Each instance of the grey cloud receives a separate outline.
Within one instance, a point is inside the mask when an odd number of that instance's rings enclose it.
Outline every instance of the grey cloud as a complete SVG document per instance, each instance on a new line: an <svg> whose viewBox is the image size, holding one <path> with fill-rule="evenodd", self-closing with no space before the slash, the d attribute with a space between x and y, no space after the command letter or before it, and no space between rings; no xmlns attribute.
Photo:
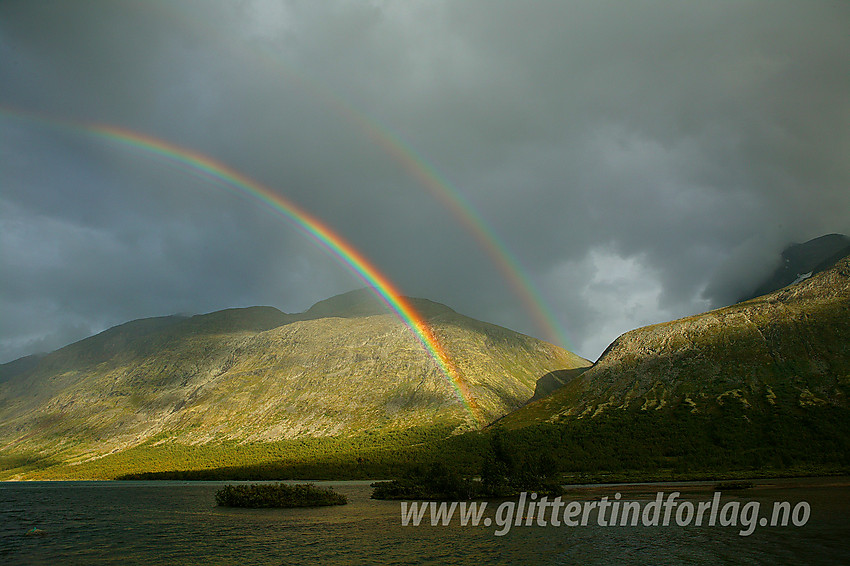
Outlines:
<svg viewBox="0 0 850 566"><path fill-rule="evenodd" d="M464 227L388 148L379 144L398 136L449 186L475 207L519 261L583 356L594 358L620 331L723 304L767 271L782 246L830 232L850 232L849 135L840 118L850 112L848 5L834 2L488 2L273 2L88 2L7 2L0 5L0 104L69 119L104 121L162 138L208 155L256 179L316 215L359 248L405 292L444 302L462 312L536 335L542 334L498 270ZM0 341L5 358L30 352L22 343L50 336L54 346L80 333L135 317L266 303L291 311L362 284L299 231L255 201L232 195L129 148L1 114L3 273L14 273L0 291L5 316Z"/></svg>

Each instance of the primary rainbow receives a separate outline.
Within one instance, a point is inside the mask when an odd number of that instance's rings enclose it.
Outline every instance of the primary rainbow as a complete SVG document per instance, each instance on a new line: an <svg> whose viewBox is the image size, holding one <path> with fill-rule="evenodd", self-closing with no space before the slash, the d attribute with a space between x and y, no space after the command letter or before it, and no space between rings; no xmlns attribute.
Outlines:
<svg viewBox="0 0 850 566"><path fill-rule="evenodd" d="M459 400L476 423L480 425L485 424L483 415L467 383L426 320L400 292L392 282L357 249L319 219L270 189L208 156L154 137L111 125L52 119L11 109L0 107L0 115L37 122L52 127L79 131L128 146L176 165L182 169L234 192L246 195L267 205L291 221L302 231L323 247L344 264L374 292L411 330L447 378Z"/></svg>

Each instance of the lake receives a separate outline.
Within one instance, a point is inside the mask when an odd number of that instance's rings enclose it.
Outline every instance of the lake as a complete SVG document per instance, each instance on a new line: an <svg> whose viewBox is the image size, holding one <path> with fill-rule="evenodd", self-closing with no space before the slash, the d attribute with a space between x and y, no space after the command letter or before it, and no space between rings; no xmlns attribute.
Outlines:
<svg viewBox="0 0 850 566"><path fill-rule="evenodd" d="M806 502L811 510L803 526L759 526L748 536L739 536L739 526L599 526L593 516L586 526L514 526L503 536L495 536L496 525L461 526L456 516L448 526L431 526L427 513L421 526L402 526L400 502L371 500L369 482L315 482L333 488L349 497L349 505L308 509L234 509L215 507L214 494L223 482L0 482L0 564L144 564L148 565L239 564L302 565L325 564L425 565L578 564L711 564L850 564L850 478L823 478L799 480L764 480L754 489L722 493L722 501L758 502L764 517L775 501ZM646 506L661 490L665 495L680 490L680 503L711 501L714 486L683 482L679 484L587 487L569 490L563 501L594 502L621 492L622 501L637 501ZM490 502L485 516L495 517L499 502ZM33 527L45 531L43 536L25 535Z"/></svg>

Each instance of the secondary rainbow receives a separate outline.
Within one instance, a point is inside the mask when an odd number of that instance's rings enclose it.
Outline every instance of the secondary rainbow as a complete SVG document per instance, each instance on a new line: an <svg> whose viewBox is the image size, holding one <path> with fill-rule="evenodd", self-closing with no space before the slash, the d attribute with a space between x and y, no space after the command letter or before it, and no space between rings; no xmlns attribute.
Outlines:
<svg viewBox="0 0 850 566"><path fill-rule="evenodd" d="M131 147L175 165L181 169L236 193L246 195L267 205L291 221L303 232L323 247L345 265L373 291L410 329L444 374L467 411L477 424L484 425L483 415L467 383L428 323L388 278L357 249L319 219L270 189L239 172L203 154L151 136L111 125L52 119L30 113L0 107L0 115L33 121L52 127L80 131Z"/></svg>

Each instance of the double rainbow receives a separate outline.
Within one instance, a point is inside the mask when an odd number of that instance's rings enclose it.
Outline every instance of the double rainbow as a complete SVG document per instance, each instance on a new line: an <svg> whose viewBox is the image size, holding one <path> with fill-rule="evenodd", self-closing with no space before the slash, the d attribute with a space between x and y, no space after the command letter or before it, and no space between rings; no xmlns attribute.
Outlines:
<svg viewBox="0 0 850 566"><path fill-rule="evenodd" d="M220 43L241 56L246 63L259 63L282 76L325 108L329 108L367 136L447 209L464 229L468 231L489 257L522 304L545 339L571 350L575 349L566 328L552 315L552 311L516 256L475 208L425 157L399 136L326 86L321 84L290 62L285 62L281 55L257 42L236 41L208 24L192 10L188 10L175 4L143 4L145 9L161 11L159 16L179 23L184 29L191 30L202 38L216 37Z"/></svg>

